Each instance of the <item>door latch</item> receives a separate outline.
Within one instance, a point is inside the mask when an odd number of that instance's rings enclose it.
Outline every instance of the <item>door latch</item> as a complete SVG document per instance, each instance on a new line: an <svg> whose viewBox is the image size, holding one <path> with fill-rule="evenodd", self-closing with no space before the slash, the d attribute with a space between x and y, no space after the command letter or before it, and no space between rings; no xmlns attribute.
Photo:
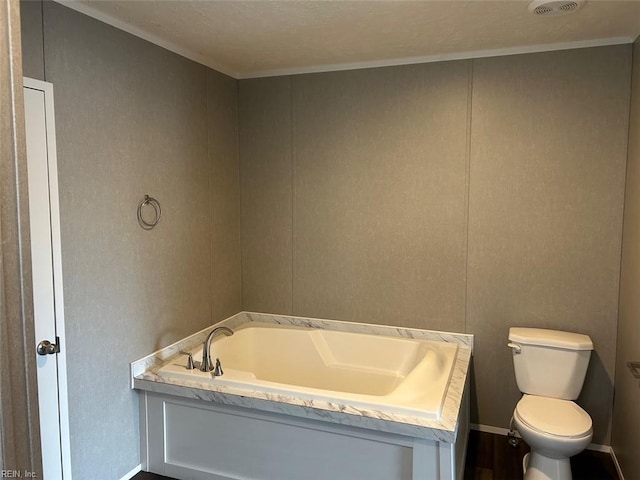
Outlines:
<svg viewBox="0 0 640 480"><path fill-rule="evenodd" d="M47 340L44 340L38 343L36 350L37 354L42 356L55 354L60 352L60 346L59 337L55 337L57 338L54 344Z"/></svg>

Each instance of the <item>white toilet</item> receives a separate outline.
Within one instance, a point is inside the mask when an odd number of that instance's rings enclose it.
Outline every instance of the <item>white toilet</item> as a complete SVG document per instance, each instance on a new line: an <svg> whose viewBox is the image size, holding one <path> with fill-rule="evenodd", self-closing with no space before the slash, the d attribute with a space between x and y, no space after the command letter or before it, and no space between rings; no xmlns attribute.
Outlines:
<svg viewBox="0 0 640 480"><path fill-rule="evenodd" d="M525 480L572 480L569 458L585 449L593 437L591 417L579 406L573 402L578 396L582 388L593 347L591 339L586 335L545 329L512 327L509 331L509 346L512 350L516 380L519 389L524 395L516 406L513 416L515 426L524 440L531 448L531 453L524 463Z"/></svg>

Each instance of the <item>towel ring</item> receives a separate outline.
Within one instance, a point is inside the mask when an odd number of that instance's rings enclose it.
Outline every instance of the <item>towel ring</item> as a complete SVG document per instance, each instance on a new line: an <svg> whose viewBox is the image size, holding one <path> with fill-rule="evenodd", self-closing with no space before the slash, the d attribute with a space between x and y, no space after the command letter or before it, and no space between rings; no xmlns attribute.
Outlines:
<svg viewBox="0 0 640 480"><path fill-rule="evenodd" d="M144 230L150 230L154 228L159 222L162 216L162 210L159 202L155 198L145 195L144 199L140 202L138 206L137 213L138 222ZM149 206L153 209L154 213L152 221L145 220L143 216L143 209L145 206Z"/></svg>

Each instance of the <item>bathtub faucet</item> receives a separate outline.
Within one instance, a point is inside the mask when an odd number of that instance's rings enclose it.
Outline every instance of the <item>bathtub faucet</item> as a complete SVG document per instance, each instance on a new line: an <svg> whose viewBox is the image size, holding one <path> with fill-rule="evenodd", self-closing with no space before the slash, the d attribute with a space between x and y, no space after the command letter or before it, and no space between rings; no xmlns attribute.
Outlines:
<svg viewBox="0 0 640 480"><path fill-rule="evenodd" d="M211 359L210 350L212 338L219 332L229 336L233 335L233 331L226 327L217 327L212 330L208 335L205 340L203 348L202 361L200 366L200 370L204 372L209 372L214 370L214 365Z"/></svg>

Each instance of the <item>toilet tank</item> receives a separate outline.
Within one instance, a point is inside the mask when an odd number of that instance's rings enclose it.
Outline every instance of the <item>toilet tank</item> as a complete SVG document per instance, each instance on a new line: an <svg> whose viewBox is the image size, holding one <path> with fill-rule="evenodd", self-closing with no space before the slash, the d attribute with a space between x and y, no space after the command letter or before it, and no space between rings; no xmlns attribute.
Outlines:
<svg viewBox="0 0 640 480"><path fill-rule="evenodd" d="M569 400L575 400L579 395L583 385L593 345L591 339L586 335L568 332L535 328L512 327L509 331L509 346L512 350L512 354L517 385L522 393Z"/></svg>

